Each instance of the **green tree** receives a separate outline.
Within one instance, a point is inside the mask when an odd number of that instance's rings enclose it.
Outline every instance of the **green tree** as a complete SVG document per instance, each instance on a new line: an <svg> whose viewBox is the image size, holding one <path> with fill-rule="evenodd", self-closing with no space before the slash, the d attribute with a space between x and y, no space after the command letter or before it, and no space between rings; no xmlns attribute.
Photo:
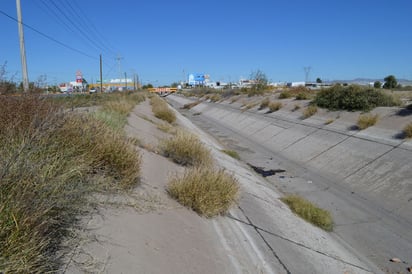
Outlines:
<svg viewBox="0 0 412 274"><path fill-rule="evenodd" d="M322 82L321 78L317 78L316 81L316 83L322 83Z"/></svg>
<svg viewBox="0 0 412 274"><path fill-rule="evenodd" d="M385 88L390 89L394 88L398 86L397 80L396 80L395 76L391 75L390 75L384 78L384 80L385 82L383 86Z"/></svg>
<svg viewBox="0 0 412 274"><path fill-rule="evenodd" d="M373 85L375 89L376 87L377 89L382 87L382 83L379 81L375 81Z"/></svg>

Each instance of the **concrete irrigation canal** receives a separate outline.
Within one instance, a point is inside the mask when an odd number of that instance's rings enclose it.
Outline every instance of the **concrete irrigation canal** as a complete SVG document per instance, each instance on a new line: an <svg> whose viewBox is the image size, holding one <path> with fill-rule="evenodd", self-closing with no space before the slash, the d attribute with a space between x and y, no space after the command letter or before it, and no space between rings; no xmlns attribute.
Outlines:
<svg viewBox="0 0 412 274"><path fill-rule="evenodd" d="M225 101L219 103L203 102L188 110L181 107L196 100L176 95L171 95L166 98L171 105L188 119L227 148L238 152L243 163L248 163L250 171L274 172L265 174L264 185L255 186L261 188L257 193L251 194L262 200L266 189L280 193L297 193L332 213L334 220L334 232L328 233L329 241L333 241L342 246L359 261L355 262L312 246L303 244L306 235L295 235L296 237L283 237L285 229L292 229L279 224L283 218L277 218L276 212L261 213L250 201L246 207L244 201L239 204L242 216L231 216L246 225L245 229L259 231L260 242L264 243L277 262L274 268L281 273L320 273L328 268L313 265L305 254L311 253L341 261L351 267L349 273L405 273L412 261L412 141L399 137L399 132L392 127L395 118L402 122L411 117L395 117L395 110L390 108L378 109L382 118L381 125L362 131L352 128L354 113L341 113L331 122L326 122L327 116L318 115L302 120L298 113L284 107L279 112L269 113L253 108L247 110L241 107L241 103ZM400 262L396 263L389 261L395 257L400 258ZM265 214L273 214L272 220L268 220Z"/></svg>

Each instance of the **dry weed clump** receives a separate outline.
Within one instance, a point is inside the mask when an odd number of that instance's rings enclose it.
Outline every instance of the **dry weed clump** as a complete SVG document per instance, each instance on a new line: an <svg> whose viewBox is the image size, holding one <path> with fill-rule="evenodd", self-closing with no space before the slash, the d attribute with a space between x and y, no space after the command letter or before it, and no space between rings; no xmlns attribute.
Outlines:
<svg viewBox="0 0 412 274"><path fill-rule="evenodd" d="M196 101L194 102L188 103L183 106L182 109L190 109L198 105L201 101Z"/></svg>
<svg viewBox="0 0 412 274"><path fill-rule="evenodd" d="M403 130L404 134L406 138L412 138L412 123L410 123L406 125Z"/></svg>
<svg viewBox="0 0 412 274"><path fill-rule="evenodd" d="M259 110L260 110L264 109L268 107L270 103L270 99L267 97L260 102Z"/></svg>
<svg viewBox="0 0 412 274"><path fill-rule="evenodd" d="M114 188L130 188L138 182L140 166L140 157L132 144L124 137L92 117L60 111L54 102L43 98L30 96L14 97L0 96L0 103L0 181L0 271L7 273L44 273L57 271L59 263L56 253L60 246L62 239L67 233L70 227L76 226L80 215L85 214L89 204L89 194Z"/></svg>
<svg viewBox="0 0 412 274"><path fill-rule="evenodd" d="M209 218L220 214L224 214L237 199L239 190L239 187L237 181L233 176L228 174L223 170L217 170L206 168L193 168L187 170L182 177L176 176L170 181L167 187L168 193L180 203L185 206L192 209L199 214Z"/></svg>
<svg viewBox="0 0 412 274"><path fill-rule="evenodd" d="M333 231L333 220L329 212L316 206L309 201L297 195L290 195L280 199L284 202L289 206L292 211L307 221L327 231Z"/></svg>
<svg viewBox="0 0 412 274"><path fill-rule="evenodd" d="M269 106L269 113L271 113L277 111L282 108L282 103L280 102L270 102L268 108Z"/></svg>
<svg viewBox="0 0 412 274"><path fill-rule="evenodd" d="M303 118L305 119L310 117L317 113L318 109L317 106L313 105L309 105L303 112Z"/></svg>
<svg viewBox="0 0 412 274"><path fill-rule="evenodd" d="M168 139L165 139L160 142L160 149L166 157L170 157L175 162L182 165L187 166L211 166L212 162L212 157L210 152L196 136L190 133L180 130L173 136Z"/></svg>
<svg viewBox="0 0 412 274"><path fill-rule="evenodd" d="M176 121L176 116L174 112L169 108L167 103L164 100L157 96L154 96L151 98L152 110L155 116L156 117L165 121L172 123Z"/></svg>
<svg viewBox="0 0 412 274"><path fill-rule="evenodd" d="M378 114L375 115L371 114L363 114L358 117L357 126L360 130L362 130L374 125L375 125L379 118Z"/></svg>

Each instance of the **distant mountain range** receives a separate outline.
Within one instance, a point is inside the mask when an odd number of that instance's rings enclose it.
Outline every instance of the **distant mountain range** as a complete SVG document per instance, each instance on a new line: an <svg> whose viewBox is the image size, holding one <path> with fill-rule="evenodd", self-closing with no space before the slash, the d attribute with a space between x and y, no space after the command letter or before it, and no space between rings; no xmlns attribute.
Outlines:
<svg viewBox="0 0 412 274"><path fill-rule="evenodd" d="M338 80L326 81L329 83L343 83L354 84L367 85L370 83L374 83L375 81L379 81L382 83L384 83L384 79L379 79L361 78L355 78L357 79L347 80ZM412 86L412 80L404 79L397 79L398 84L400 84L403 86Z"/></svg>

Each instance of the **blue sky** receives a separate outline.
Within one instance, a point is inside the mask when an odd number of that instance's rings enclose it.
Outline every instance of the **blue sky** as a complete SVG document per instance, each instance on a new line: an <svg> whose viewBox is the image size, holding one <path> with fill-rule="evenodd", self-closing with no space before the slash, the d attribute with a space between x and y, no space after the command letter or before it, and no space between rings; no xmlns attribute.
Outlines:
<svg viewBox="0 0 412 274"><path fill-rule="evenodd" d="M305 81L304 67L310 66L310 81L319 77L324 80L353 79L358 77L379 79L391 74L399 78L412 79L412 23L410 19L412 0L344 0L338 1L315 0L311 1L297 0L280 1L270 0L238 1L226 0L193 1L183 0L176 1L156 0L147 1L49 0L21 0L23 20L29 26L76 50L71 50L45 38L29 28L25 27L26 54L30 81L36 81L40 75L46 75L50 84L74 80L76 71L80 69L88 82L96 81L99 76L99 53L103 55L103 75L105 79L118 78L120 73L130 75L136 72L144 83L150 82L158 86L183 80L185 74L196 72L202 72L210 75L214 81L237 82L240 77L248 77L252 71L262 70L271 81ZM0 64L7 62L7 77L21 80L21 69L17 23L4 14L17 18L15 1L1 1L0 8L1 41L0 46ZM122 57L120 69L115 59L118 55Z"/></svg>

